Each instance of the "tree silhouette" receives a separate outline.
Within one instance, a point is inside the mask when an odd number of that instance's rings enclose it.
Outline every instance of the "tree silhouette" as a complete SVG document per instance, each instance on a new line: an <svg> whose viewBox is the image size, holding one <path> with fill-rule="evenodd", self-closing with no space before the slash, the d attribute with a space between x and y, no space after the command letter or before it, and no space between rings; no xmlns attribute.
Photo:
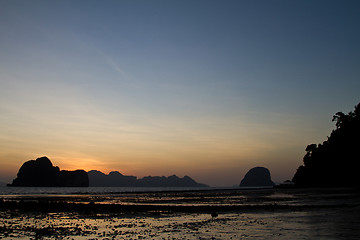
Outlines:
<svg viewBox="0 0 360 240"><path fill-rule="evenodd" d="M346 114L339 112L334 115L332 121L335 121L336 129L332 131L330 137L321 144L311 144L306 147L306 154L303 159L304 165L299 167L293 178L293 182L298 186L305 187L331 187L350 186L348 187L360 186L360 179L358 176L359 172L357 166L360 161L360 102L355 108L355 110Z"/></svg>

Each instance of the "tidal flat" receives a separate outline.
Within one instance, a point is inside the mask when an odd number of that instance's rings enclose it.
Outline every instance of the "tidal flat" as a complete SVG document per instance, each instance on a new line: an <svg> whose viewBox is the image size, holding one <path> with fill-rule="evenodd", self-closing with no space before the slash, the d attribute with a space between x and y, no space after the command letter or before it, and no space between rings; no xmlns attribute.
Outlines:
<svg viewBox="0 0 360 240"><path fill-rule="evenodd" d="M227 190L152 192L136 193L130 193L63 195L59 194L31 195L22 196L18 195L1 196L0 209L0 239L7 239L358 239L360 235L360 215L360 192L355 189L259 189L240 190L233 189Z"/></svg>

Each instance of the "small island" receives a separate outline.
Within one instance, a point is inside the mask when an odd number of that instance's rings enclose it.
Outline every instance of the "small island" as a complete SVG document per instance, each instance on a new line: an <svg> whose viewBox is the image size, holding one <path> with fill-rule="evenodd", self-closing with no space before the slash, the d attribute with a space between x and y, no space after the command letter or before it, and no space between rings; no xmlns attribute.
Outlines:
<svg viewBox="0 0 360 240"><path fill-rule="evenodd" d="M256 167L254 168L253 168L248 171L243 179L240 184L240 187L271 187L275 186L275 184L271 179L270 171L266 168L262 167Z"/></svg>
<svg viewBox="0 0 360 240"><path fill-rule="evenodd" d="M31 160L24 163L19 170L17 176L18 177L13 180L12 184L8 184L7 186L18 187L80 187L89 187L89 181L87 172L83 170L68 171L64 170L60 171L59 167L53 165L51 161L45 156L35 159L37 160Z"/></svg>

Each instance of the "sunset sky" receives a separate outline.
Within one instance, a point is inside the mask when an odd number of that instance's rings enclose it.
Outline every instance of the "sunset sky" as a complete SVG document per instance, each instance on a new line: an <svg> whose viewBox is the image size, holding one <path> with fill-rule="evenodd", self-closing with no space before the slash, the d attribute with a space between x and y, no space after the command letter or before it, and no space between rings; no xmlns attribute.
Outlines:
<svg viewBox="0 0 360 240"><path fill-rule="evenodd" d="M151 176L187 175L199 182L215 186L237 186L251 167L261 166L269 168L274 181L281 182L291 178L302 161L307 144L324 142L336 125L330 120L337 111L350 112L360 100L360 1L272 0L225 1L197 0L90 1L80 0L73 1L0 0L0 181L9 181L14 178L23 162L46 155L54 164L65 170L83 169L88 171L95 169L106 172L117 170L126 175Z"/></svg>

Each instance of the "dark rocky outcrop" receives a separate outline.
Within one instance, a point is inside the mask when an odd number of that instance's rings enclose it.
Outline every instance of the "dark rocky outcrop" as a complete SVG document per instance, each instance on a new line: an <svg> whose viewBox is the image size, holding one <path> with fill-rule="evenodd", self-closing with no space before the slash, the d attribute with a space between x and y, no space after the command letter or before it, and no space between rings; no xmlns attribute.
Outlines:
<svg viewBox="0 0 360 240"><path fill-rule="evenodd" d="M243 179L240 184L240 187L260 187L275 186L275 182L272 182L270 172L267 168L261 167L256 167L254 168L253 168L248 171Z"/></svg>
<svg viewBox="0 0 360 240"><path fill-rule="evenodd" d="M207 185L197 183L197 182L187 176L180 178L174 175L167 177L160 177L156 176L152 177L150 176L139 179L134 176L126 176L116 171L111 172L107 175L97 170L93 170L88 172L90 186L115 187L207 187Z"/></svg>
<svg viewBox="0 0 360 240"><path fill-rule="evenodd" d="M17 178L13 180L12 184L8 184L8 186L14 186L37 187L87 187L89 184L88 175L84 170L68 171L60 171L59 167L53 165L50 160L46 157L42 157L35 160L31 160L24 163L18 171Z"/></svg>

